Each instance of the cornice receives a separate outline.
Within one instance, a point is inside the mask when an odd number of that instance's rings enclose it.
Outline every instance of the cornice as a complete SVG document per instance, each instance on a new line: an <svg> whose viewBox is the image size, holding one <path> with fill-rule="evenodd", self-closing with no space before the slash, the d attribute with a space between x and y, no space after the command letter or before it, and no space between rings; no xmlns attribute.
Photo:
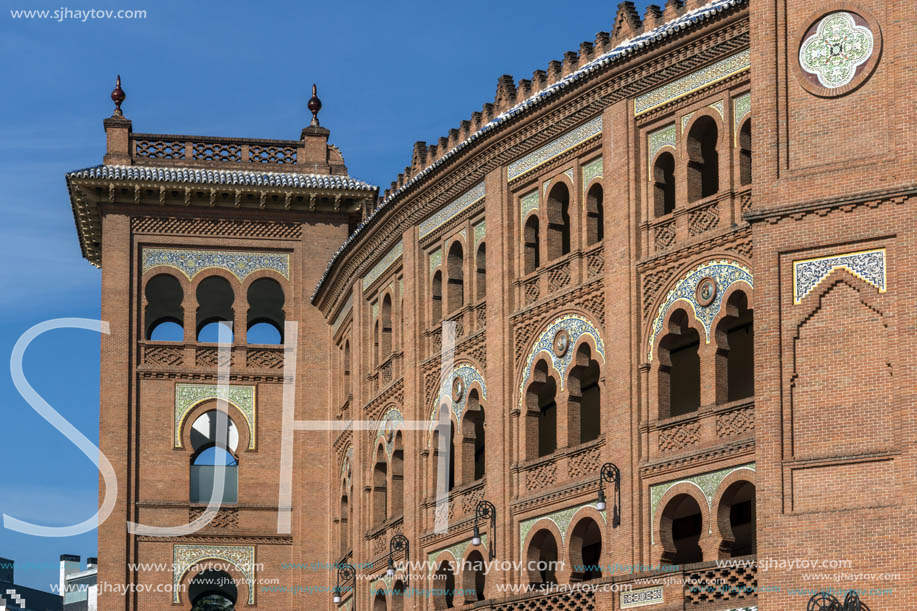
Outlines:
<svg viewBox="0 0 917 611"><path fill-rule="evenodd" d="M745 8L720 16L701 27L714 30L687 42L678 38L669 41L654 54L636 57L622 64L612 64L550 103L521 114L454 157L394 199L372 224L372 228L343 247L340 258L334 259L312 297L312 301L327 316L351 282L372 264L372 258L381 252L386 252L402 235L401 229L416 224L481 180L491 171L534 150L579 124L599 114L607 107L666 81L683 75L749 45L749 25Z"/></svg>
<svg viewBox="0 0 917 611"><path fill-rule="evenodd" d="M778 206L766 209L760 209L754 208L742 216L749 224L764 221L773 224L788 217L798 220L812 214L824 215L833 210L841 210L847 212L862 206L874 207L887 202L901 204L917 195L917 182L905 186L886 190L872 191L846 197L823 199L784 206Z"/></svg>

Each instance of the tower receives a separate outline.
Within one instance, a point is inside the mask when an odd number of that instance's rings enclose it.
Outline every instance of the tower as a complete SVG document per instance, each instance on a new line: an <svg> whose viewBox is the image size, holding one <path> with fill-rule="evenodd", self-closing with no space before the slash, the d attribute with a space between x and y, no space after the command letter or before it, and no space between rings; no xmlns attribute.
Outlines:
<svg viewBox="0 0 917 611"><path fill-rule="evenodd" d="M325 364L319 349L323 319L304 298L320 278L326 263L375 200L377 188L349 177L340 151L328 142L330 132L317 121L321 106L315 87L309 105L313 119L297 141L137 134L119 109L125 97L119 81L112 95L117 109L104 123L107 143L103 164L66 175L83 256L102 269L102 318L111 328L101 339L100 449L114 466L118 487L114 511L99 527L99 584L171 584L174 591L123 596L101 588L100 609L161 609L177 603L188 609L205 586L241 605L270 609L294 608L294 593L257 590L253 581L318 585L319 573L288 568L301 560L303 550L328 548L325 530L312 528L313 512L329 513L323 493L329 438L293 445L292 504L283 503L279 488L285 373L294 387L309 388L308 396L298 392L293 414L296 420L323 419L327 399L321 387L303 385L308 380L323 379ZM225 471L221 508L204 528L178 536L128 530L128 522L159 527L186 525L203 516L218 472ZM217 341L220 321L231 323L231 346L221 353ZM284 341L296 357L297 369L284 371ZM228 354L228 376L218 379L218 358ZM278 528L278 514L290 511L290 532ZM290 322L296 323L295 336L287 336ZM101 479L100 500L109 492ZM225 406L227 421L216 415Z"/></svg>

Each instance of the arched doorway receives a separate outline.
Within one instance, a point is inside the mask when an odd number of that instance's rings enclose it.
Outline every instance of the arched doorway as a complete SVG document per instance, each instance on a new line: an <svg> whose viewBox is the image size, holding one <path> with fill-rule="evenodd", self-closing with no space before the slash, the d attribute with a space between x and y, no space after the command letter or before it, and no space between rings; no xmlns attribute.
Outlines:
<svg viewBox="0 0 917 611"><path fill-rule="evenodd" d="M189 597L192 603L192 611L229 611L235 609L235 605L238 595L237 589L231 576L224 571L206 570L198 574L191 582L188 589Z"/></svg>

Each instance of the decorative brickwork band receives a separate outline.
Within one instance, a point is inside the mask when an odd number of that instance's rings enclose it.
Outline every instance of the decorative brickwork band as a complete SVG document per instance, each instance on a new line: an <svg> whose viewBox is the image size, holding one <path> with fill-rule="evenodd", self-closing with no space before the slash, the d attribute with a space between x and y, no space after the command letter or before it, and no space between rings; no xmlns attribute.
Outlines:
<svg viewBox="0 0 917 611"><path fill-rule="evenodd" d="M655 89L636 98L634 104L635 115L639 115L653 109L666 104L745 70L750 67L750 50L745 50L700 70Z"/></svg>
<svg viewBox="0 0 917 611"><path fill-rule="evenodd" d="M507 168L507 177L510 181L564 153L568 150L593 137L602 133L602 117L598 116L558 138L544 145L531 153L512 163Z"/></svg>
<svg viewBox="0 0 917 611"><path fill-rule="evenodd" d="M203 271L209 269L222 269L228 271L241 281L251 274L263 270L275 271L289 280L289 253L242 252L199 250L155 248L144 248L142 256L143 274L158 266L167 266L179 270L190 280Z"/></svg>
<svg viewBox="0 0 917 611"><path fill-rule="evenodd" d="M255 546L216 545L173 545L173 603L180 604L180 583L187 572L195 565L206 560L222 561L233 565L243 576L247 582L248 594L248 605L254 605L255 599L254 577L255 573Z"/></svg>
<svg viewBox="0 0 917 611"><path fill-rule="evenodd" d="M245 419L249 428L249 449L256 449L256 392L254 386L228 385L228 397L226 391L220 393L218 389L227 387L210 384L175 384L174 430L174 443L176 448L182 448L181 433L184 421L189 412L196 406L205 401L217 399L223 399L238 409Z"/></svg>
<svg viewBox="0 0 917 611"><path fill-rule="evenodd" d="M794 303L798 304L821 282L836 270L843 269L876 288L881 293L886 292L886 248L879 248L871 250L796 261L793 264L794 288Z"/></svg>

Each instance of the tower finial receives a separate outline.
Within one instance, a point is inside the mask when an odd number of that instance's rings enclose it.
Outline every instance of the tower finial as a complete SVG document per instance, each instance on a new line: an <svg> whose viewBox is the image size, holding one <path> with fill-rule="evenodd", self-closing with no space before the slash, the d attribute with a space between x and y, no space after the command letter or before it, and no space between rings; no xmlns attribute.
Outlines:
<svg viewBox="0 0 917 611"><path fill-rule="evenodd" d="M322 107L321 101L317 95L317 88L316 84L313 84L312 89L312 96L307 105L312 114L311 126L317 127L320 125L317 116Z"/></svg>
<svg viewBox="0 0 917 611"><path fill-rule="evenodd" d="M121 106L122 102L125 100L126 96L125 92L121 89L121 82L120 75L117 75L116 83L115 87L111 93L111 98L115 105L115 109L112 116L119 117L123 117Z"/></svg>

